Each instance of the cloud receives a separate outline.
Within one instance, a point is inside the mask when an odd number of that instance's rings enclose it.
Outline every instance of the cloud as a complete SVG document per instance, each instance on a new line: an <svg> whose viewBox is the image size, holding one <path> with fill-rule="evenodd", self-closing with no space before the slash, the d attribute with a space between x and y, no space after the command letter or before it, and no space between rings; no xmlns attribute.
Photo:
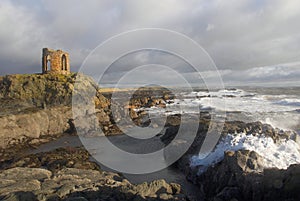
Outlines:
<svg viewBox="0 0 300 201"><path fill-rule="evenodd" d="M0 23L1 27L0 36L0 46L1 44L0 53L1 68L0 73L11 72L23 72L22 68L24 68L23 64L26 66L37 62L40 58L40 46L44 40L43 34L41 34L41 29L37 29L38 25L36 21L36 16L32 13L25 7L21 6L17 6L8 1L5 0L0 2ZM34 59L33 55L37 55Z"/></svg>
<svg viewBox="0 0 300 201"><path fill-rule="evenodd" d="M210 31L214 29L216 27L212 24L208 24L206 28L206 31Z"/></svg>
<svg viewBox="0 0 300 201"><path fill-rule="evenodd" d="M270 66L256 67L244 70L234 70L230 69L224 70L220 70L219 72L226 86L231 86L235 85L236 86L241 85L250 86L285 86L289 85L296 86L300 86L299 75L300 77L300 62L293 62L295 63L277 64L279 65ZM204 77L205 77L207 81L213 83L216 78L217 74L213 71L207 71L199 73Z"/></svg>
<svg viewBox="0 0 300 201"><path fill-rule="evenodd" d="M199 43L211 56L220 70L245 73L245 79L249 80L246 75L257 79L262 74L269 74L263 77L270 79L287 79L294 74L278 76L272 68L266 67L250 70L256 66L279 66L276 64L295 62L299 60L300 50L300 27L298 23L300 19L300 2L292 0L264 0L260 1L246 0L230 0L226 1L214 0L209 1L201 0L192 0L188 1L174 0L155 1L151 0L117 0L113 1L107 0L92 0L85 2L77 0L44 0L40 1L2 0L0 4L0 59L0 74L17 73L31 73L40 71L41 57L41 51L44 46L56 49L63 49L70 52L72 69L76 71L90 52L99 44L110 37L121 32L138 28L150 27L171 29L187 35ZM167 57L148 55L139 56L146 61L155 60L165 62ZM299 71L295 68L277 67L276 72ZM116 71L126 71L125 65L121 67L114 67ZM126 66L130 66L129 60Z"/></svg>

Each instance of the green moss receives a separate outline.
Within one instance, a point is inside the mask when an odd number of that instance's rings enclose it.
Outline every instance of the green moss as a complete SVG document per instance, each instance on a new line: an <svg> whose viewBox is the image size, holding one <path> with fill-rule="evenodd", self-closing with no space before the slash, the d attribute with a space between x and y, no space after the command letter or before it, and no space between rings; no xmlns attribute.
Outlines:
<svg viewBox="0 0 300 201"><path fill-rule="evenodd" d="M36 106L40 106L45 103L48 105L68 105L71 103L72 87L75 81L75 73L69 75L41 74L22 74L8 75L0 78L0 98L4 98L19 99L23 101L31 103Z"/></svg>

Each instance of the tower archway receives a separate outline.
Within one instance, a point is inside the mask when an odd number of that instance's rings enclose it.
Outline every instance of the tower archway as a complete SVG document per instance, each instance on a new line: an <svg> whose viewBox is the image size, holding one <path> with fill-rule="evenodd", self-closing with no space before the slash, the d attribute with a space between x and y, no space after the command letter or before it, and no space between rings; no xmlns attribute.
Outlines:
<svg viewBox="0 0 300 201"><path fill-rule="evenodd" d="M46 60L46 67L45 65L46 69L45 70L46 72L51 70L51 59L50 55L47 55Z"/></svg>
<svg viewBox="0 0 300 201"><path fill-rule="evenodd" d="M61 70L67 71L67 59L64 53L62 56L61 62L62 66Z"/></svg>

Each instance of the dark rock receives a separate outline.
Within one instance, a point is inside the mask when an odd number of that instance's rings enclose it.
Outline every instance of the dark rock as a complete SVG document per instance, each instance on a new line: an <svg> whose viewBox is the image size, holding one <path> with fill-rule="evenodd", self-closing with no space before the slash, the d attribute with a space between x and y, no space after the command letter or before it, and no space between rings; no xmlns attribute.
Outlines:
<svg viewBox="0 0 300 201"><path fill-rule="evenodd" d="M38 200L34 194L35 193L29 192L13 192L15 193L11 193L6 196L0 199L3 201L38 201Z"/></svg>
<svg viewBox="0 0 300 201"><path fill-rule="evenodd" d="M60 170L64 168L74 168L83 169L100 170L100 168L95 162L90 162L89 157L90 159L90 154L84 148L78 148L68 147L66 148L60 148L49 152L43 153L34 154L23 156L19 158L15 157L15 159L0 163L0 169L6 169L16 167L25 167L36 168L45 167L51 171L55 171Z"/></svg>
<svg viewBox="0 0 300 201"><path fill-rule="evenodd" d="M297 135L298 134L292 131L284 131L277 128L273 128L272 126L268 124L264 124L260 122L255 122L247 123L239 121L231 121L229 122L225 122L223 130L223 135L239 133L245 133L248 135L263 135L269 137L271 137L275 142L281 139L291 139L295 140L295 139Z"/></svg>
<svg viewBox="0 0 300 201"><path fill-rule="evenodd" d="M230 151L226 152L223 161L209 168L203 173L199 175L194 175L198 184L205 194L206 198L209 200L240 200L251 201L260 200L265 201L272 200L276 201L287 200L298 200L300 197L299 186L300 188L300 165L292 165L286 170L280 170L275 168L271 169L263 169L261 157L256 153L252 151L243 150L234 152Z"/></svg>

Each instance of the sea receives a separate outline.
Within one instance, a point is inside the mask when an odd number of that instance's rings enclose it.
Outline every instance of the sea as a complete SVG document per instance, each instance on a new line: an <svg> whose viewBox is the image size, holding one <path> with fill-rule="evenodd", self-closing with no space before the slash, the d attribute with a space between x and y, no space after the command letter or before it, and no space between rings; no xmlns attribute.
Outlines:
<svg viewBox="0 0 300 201"><path fill-rule="evenodd" d="M285 87L281 88L263 87L241 87L237 88L230 88L219 90L214 90L210 91L199 89L188 92L182 91L178 94L176 99L168 102L166 108L153 107L147 109L149 113L169 115L198 112L192 110L198 105L201 111L209 111L213 110L217 111L226 112L226 121L242 121L247 123L259 121L263 123L268 124L283 131L291 131L297 133L298 137L296 139L282 140L276 142L272 139L263 135L240 133L231 133L221 138L213 151L205 158L195 155L191 160L191 166L210 166L222 160L225 151L230 150L238 150L245 149L255 151L263 157L264 167L269 168L275 167L281 169L287 169L291 164L300 164L300 87Z"/></svg>

